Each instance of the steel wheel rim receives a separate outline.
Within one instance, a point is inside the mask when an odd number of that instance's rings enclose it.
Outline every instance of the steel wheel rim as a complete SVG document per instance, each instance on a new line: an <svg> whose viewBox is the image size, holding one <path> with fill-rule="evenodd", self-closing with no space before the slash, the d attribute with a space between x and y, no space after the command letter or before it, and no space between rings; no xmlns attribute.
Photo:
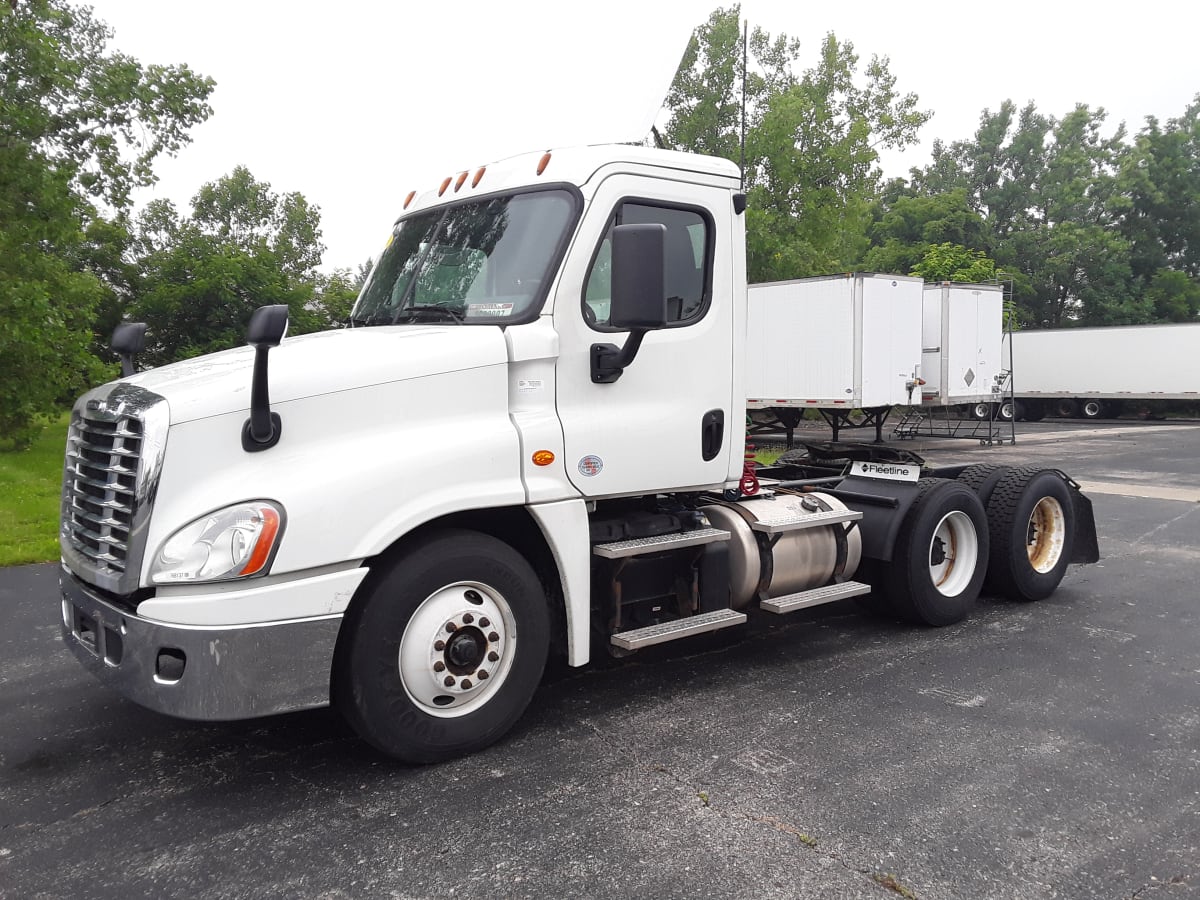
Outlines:
<svg viewBox="0 0 1200 900"><path fill-rule="evenodd" d="M931 583L942 596L953 597L963 592L969 584L977 568L979 549L979 541L973 522L965 512L954 510L941 518L931 538L927 558Z"/></svg>
<svg viewBox="0 0 1200 900"><path fill-rule="evenodd" d="M438 589L421 603L410 619L401 638L397 664L402 685L409 698L428 715L451 718L468 714L484 706L501 687L511 671L517 640L516 624L511 608L501 593L491 586L475 582L458 582Z"/></svg>
<svg viewBox="0 0 1200 900"><path fill-rule="evenodd" d="M1058 565L1065 547L1066 529L1066 519L1062 506L1056 498L1049 496L1041 498L1033 508L1027 526L1026 547L1030 564L1035 571L1042 574L1050 572Z"/></svg>

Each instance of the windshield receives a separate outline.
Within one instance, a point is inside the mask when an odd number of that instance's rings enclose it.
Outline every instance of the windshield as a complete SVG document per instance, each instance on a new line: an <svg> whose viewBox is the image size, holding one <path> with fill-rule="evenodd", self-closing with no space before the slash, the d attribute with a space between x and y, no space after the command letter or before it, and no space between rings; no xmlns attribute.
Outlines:
<svg viewBox="0 0 1200 900"><path fill-rule="evenodd" d="M567 190L556 189L508 195L418 213L400 221L351 312L351 326L440 321L479 324L497 324L520 319L540 302L576 206L574 198Z"/></svg>

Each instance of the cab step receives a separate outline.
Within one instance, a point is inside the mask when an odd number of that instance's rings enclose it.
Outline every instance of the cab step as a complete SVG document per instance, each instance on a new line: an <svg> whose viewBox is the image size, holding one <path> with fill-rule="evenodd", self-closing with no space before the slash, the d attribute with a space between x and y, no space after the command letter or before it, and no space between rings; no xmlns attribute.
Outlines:
<svg viewBox="0 0 1200 900"><path fill-rule="evenodd" d="M760 608L773 613L781 614L870 593L870 586L859 582L849 581L765 600L760 603Z"/></svg>
<svg viewBox="0 0 1200 900"><path fill-rule="evenodd" d="M607 558L618 558L641 555L730 540L730 532L713 528L703 528L684 532L678 532L595 545L592 550L595 555Z"/></svg>
<svg viewBox="0 0 1200 900"><path fill-rule="evenodd" d="M856 510L831 510L797 514L787 514L759 519L751 525L753 530L769 535L778 534L797 530L860 520L863 512Z"/></svg>
<svg viewBox="0 0 1200 900"><path fill-rule="evenodd" d="M617 647L628 650L635 650L693 635L715 631L727 627L744 623L747 619L747 614L730 609L722 609L624 632L613 634L610 642Z"/></svg>

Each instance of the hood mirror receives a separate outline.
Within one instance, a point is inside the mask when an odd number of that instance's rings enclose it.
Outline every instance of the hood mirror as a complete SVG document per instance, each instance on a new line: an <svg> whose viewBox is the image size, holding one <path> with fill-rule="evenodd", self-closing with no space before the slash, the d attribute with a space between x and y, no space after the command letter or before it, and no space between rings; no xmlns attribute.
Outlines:
<svg viewBox="0 0 1200 900"><path fill-rule="evenodd" d="M247 331L247 342L256 349L252 379L250 416L244 424L242 431L242 447L247 452L260 452L274 446L281 437L281 417L270 410L268 383L268 352L280 344L286 332L288 324L288 305L282 304L257 308L252 316Z"/></svg>

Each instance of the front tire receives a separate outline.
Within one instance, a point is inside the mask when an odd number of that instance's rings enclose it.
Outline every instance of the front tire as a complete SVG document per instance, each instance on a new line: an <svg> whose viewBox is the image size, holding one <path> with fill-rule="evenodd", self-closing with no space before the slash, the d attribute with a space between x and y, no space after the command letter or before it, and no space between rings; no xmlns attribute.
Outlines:
<svg viewBox="0 0 1200 900"><path fill-rule="evenodd" d="M457 757L483 748L502 737L525 711L541 679L549 644L549 611L541 584L527 561L510 546L486 534L463 530L442 530L416 541L375 579L348 614L336 664L335 699L343 715L362 738L387 755L410 763L430 763Z"/></svg>
<svg viewBox="0 0 1200 900"><path fill-rule="evenodd" d="M943 479L931 478L920 481L919 492L904 520L888 572L887 593L896 612L911 620L933 626L950 625L966 617L977 599L984 579L989 539L984 509L975 491L963 484Z"/></svg>
<svg viewBox="0 0 1200 900"><path fill-rule="evenodd" d="M1031 601L1043 599L1053 593L1065 574L1072 553L1075 530L1074 508L1069 488L1061 476L1052 471L1025 467L1012 469L994 488L987 507L991 547L987 576L988 588L1012 600Z"/></svg>

